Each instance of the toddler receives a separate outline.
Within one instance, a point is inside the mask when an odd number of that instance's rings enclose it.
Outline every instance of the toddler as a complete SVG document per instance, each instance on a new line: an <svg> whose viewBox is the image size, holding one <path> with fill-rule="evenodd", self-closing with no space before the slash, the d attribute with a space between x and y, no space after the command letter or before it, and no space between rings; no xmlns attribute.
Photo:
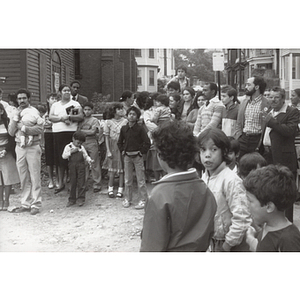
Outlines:
<svg viewBox="0 0 300 300"><path fill-rule="evenodd" d="M62 156L63 159L68 159L69 161L68 165L69 169L71 187L70 188L70 193L68 202L67 207L74 205L78 200L78 205L81 206L85 203L86 183L86 162L90 165L94 162L88 155L85 149L82 145L85 142L86 138L84 133L80 131L76 131L73 135L72 142L65 146ZM78 193L76 197L76 190L78 190Z"/></svg>
<svg viewBox="0 0 300 300"><path fill-rule="evenodd" d="M20 147L24 148L26 145L31 147L33 140L33 136L31 135L26 135L24 131L24 127L23 126L26 126L31 127L35 125L43 125L44 121L39 112L37 109L33 110L32 107L30 108L26 108L21 111L20 114L21 121L23 125L21 129L20 132ZM26 143L26 136L27 138L27 144Z"/></svg>
<svg viewBox="0 0 300 300"><path fill-rule="evenodd" d="M171 110L169 106L169 100L168 96L164 95L160 95L154 100L156 107L156 108L152 117L150 121L153 122L158 125L162 124L162 123L170 120L171 116Z"/></svg>
<svg viewBox="0 0 300 300"><path fill-rule="evenodd" d="M297 197L297 189L293 175L291 171L287 167L278 165L268 165L268 166L251 171L249 175L244 179L244 185L247 191L247 195L251 214L255 224L263 228L257 235L255 230L251 226L247 232L247 242L250 246L250 251L276 251L280 252L289 251L300 251L300 233L297 227L288 220L285 216L285 210L293 205Z"/></svg>
<svg viewBox="0 0 300 300"><path fill-rule="evenodd" d="M212 128L203 131L199 137L200 155L202 163L205 169L205 173L203 174L202 178L215 196L217 204L217 211L215 217L215 230L211 245L211 251L248 251L249 248L245 240L245 234L251 223L250 214L247 203L246 192L241 179L225 164L229 162L228 154L230 147L230 143L228 138L222 130L216 128Z"/></svg>

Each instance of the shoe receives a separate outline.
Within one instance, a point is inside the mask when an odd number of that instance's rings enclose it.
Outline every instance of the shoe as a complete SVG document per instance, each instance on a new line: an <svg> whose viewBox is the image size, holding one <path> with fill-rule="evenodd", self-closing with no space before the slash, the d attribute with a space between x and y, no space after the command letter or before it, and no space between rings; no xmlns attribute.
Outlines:
<svg viewBox="0 0 300 300"><path fill-rule="evenodd" d="M123 193L119 192L116 194L116 198L123 198Z"/></svg>
<svg viewBox="0 0 300 300"><path fill-rule="evenodd" d="M135 209L144 209L145 205L145 202L146 201L143 200L139 201L139 202L135 207Z"/></svg>
<svg viewBox="0 0 300 300"><path fill-rule="evenodd" d="M96 193L101 191L101 188L94 188L93 192Z"/></svg>
<svg viewBox="0 0 300 300"><path fill-rule="evenodd" d="M78 207L79 205L80 207L84 205L85 203L85 201L81 199L80 199L76 202L78 203Z"/></svg>
<svg viewBox="0 0 300 300"><path fill-rule="evenodd" d="M32 207L30 211L31 216L32 215L37 215L35 214L39 213L39 209L38 209L34 207Z"/></svg>
<svg viewBox="0 0 300 300"><path fill-rule="evenodd" d="M109 198L114 198L114 192L113 191L109 191L108 194Z"/></svg>
<svg viewBox="0 0 300 300"><path fill-rule="evenodd" d="M125 198L122 202L122 206L125 208L126 208L130 207L131 203L126 199Z"/></svg>
<svg viewBox="0 0 300 300"><path fill-rule="evenodd" d="M9 202L8 201L4 201L4 204L2 208L3 211L7 211L9 206Z"/></svg>
<svg viewBox="0 0 300 300"><path fill-rule="evenodd" d="M53 189L54 187L53 183L49 183L48 186L49 189Z"/></svg>
<svg viewBox="0 0 300 300"><path fill-rule="evenodd" d="M30 210L30 208L23 207L19 207L21 208L18 208L12 212L18 213L29 212Z"/></svg>
<svg viewBox="0 0 300 300"><path fill-rule="evenodd" d="M75 205L75 202L68 201L67 205L65 206L68 207Z"/></svg>
<svg viewBox="0 0 300 300"><path fill-rule="evenodd" d="M64 185L60 188L56 188L54 192L54 194L56 194L60 192L65 189L65 185Z"/></svg>

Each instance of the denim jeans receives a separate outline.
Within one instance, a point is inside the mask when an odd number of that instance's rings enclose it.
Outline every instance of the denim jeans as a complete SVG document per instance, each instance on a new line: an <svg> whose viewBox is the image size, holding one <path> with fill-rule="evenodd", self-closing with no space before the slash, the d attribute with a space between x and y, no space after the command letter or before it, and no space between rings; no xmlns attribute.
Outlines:
<svg viewBox="0 0 300 300"><path fill-rule="evenodd" d="M148 196L146 184L145 180L144 165L143 158L138 155L134 157L130 157L126 155L125 155L124 159L125 179L125 198L130 202L132 202L133 194L133 170L135 169L137 180L139 201L142 200L148 200Z"/></svg>

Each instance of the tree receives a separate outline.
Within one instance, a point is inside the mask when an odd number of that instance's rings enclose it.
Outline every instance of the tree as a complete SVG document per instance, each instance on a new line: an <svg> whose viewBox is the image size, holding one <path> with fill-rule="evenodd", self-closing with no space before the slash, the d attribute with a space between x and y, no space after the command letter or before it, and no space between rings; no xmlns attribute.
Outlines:
<svg viewBox="0 0 300 300"><path fill-rule="evenodd" d="M191 78L196 78L202 81L211 82L215 81L215 72L213 71L212 56L212 52L204 49L174 49L175 63L176 69L179 65L183 65L187 67L187 76ZM221 84L224 80L223 75L221 72Z"/></svg>

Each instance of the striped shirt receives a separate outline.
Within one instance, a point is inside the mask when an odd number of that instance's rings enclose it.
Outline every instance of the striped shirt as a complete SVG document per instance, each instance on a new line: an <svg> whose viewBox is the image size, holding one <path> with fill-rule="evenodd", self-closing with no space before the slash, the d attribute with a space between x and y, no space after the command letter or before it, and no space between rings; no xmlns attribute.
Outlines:
<svg viewBox="0 0 300 300"><path fill-rule="evenodd" d="M253 100L249 101L247 104L245 111L245 121L243 131L245 133L258 134L262 132L261 123L261 113L260 115L261 109L262 100L262 96L261 94Z"/></svg>
<svg viewBox="0 0 300 300"><path fill-rule="evenodd" d="M217 97L210 99L208 106L203 105L201 109L199 109L197 119L194 128L193 135L197 136L205 129L212 128L216 128L220 126L221 126L221 122L223 113L223 110L225 110L225 106L223 104Z"/></svg>

